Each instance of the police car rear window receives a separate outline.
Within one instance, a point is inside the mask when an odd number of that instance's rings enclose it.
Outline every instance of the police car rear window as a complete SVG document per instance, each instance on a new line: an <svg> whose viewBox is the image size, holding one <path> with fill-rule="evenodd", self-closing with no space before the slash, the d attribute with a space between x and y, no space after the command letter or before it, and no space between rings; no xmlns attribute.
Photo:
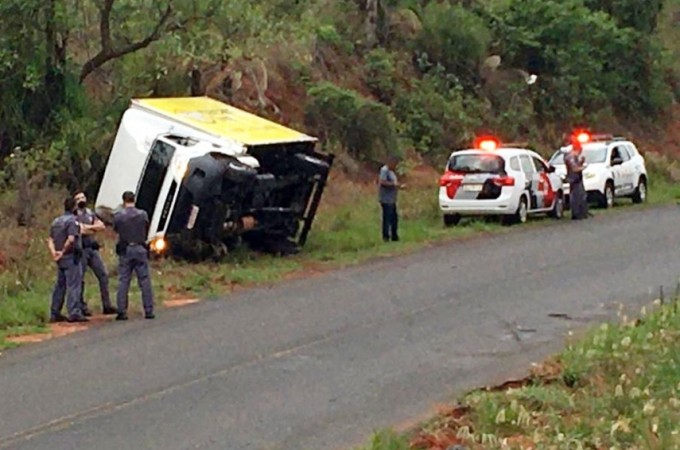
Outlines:
<svg viewBox="0 0 680 450"><path fill-rule="evenodd" d="M453 155L449 161L448 170L463 173L480 173L505 174L505 162L503 158L497 155L482 153L476 154Z"/></svg>

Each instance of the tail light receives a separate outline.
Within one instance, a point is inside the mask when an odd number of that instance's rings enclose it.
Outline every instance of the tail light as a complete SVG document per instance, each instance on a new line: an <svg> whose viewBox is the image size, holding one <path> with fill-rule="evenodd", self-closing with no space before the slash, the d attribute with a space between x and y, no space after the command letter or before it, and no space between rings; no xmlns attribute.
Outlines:
<svg viewBox="0 0 680 450"><path fill-rule="evenodd" d="M514 177L508 176L499 176L501 177L496 177L492 179L493 183L498 186L502 187L507 186L513 186L515 185L515 181Z"/></svg>
<svg viewBox="0 0 680 450"><path fill-rule="evenodd" d="M440 187L446 187L447 192L447 196L451 199L453 199L464 178L462 174L450 171L444 173L440 179Z"/></svg>

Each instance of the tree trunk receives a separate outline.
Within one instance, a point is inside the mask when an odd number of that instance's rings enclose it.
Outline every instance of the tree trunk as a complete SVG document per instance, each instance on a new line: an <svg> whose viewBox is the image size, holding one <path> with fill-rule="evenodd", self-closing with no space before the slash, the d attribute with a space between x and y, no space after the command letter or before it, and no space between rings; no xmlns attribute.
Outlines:
<svg viewBox="0 0 680 450"><path fill-rule="evenodd" d="M366 46L370 49L374 48L377 43L377 33L379 8L380 4L379 0L366 0L365 5L366 16L365 19L365 34Z"/></svg>

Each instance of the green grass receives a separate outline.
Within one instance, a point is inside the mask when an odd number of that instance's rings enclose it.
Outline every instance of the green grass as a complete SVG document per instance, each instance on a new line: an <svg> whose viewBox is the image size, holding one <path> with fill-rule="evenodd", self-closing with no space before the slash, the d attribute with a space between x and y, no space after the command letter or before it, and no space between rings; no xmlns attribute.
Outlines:
<svg viewBox="0 0 680 450"><path fill-rule="evenodd" d="M456 443L462 443L471 449L518 449L531 444L533 448L558 449L680 449L680 349L677 345L680 334L680 315L677 302L663 305L658 300L651 314L643 308L639 320L630 320L623 315L618 324L602 324L583 339L570 344L566 350L549 363L554 369L549 376L534 376L522 387L499 392L480 390L464 396L460 403L467 411L462 415L442 415L408 434L398 435L388 432L380 432L364 450L376 450L419 448L423 450L445 448Z"/></svg>
<svg viewBox="0 0 680 450"><path fill-rule="evenodd" d="M274 282L295 274L301 275L359 263L372 259L410 252L429 244L486 233L499 233L511 230L496 223L480 220L464 220L459 227L449 228L443 226L436 198L436 190L430 187L410 189L402 193L400 203L400 229L401 241L397 243L384 243L380 238L380 209L375 198L374 189L358 186L353 200L337 206L322 209L318 215L308 242L301 254L285 258L260 255L244 250L237 251L220 264L211 263L187 264L168 260L154 262L152 278L158 303L171 298L196 298L217 297L228 292L235 287ZM6 238L0 230L0 239L16 247L15 253L28 255L0 275L0 348L7 345L6 336L16 333L24 327L43 327L48 317L49 299L53 274L53 265L48 259L40 229L33 233L22 231L23 235L9 230ZM654 181L650 188L649 204L664 204L680 198L680 185L674 185L661 181ZM95 310L99 309L98 288L95 280L90 272L86 285L86 298ZM112 240L108 240L102 254L109 268L115 268ZM131 313L140 312L139 291L133 282L131 293ZM531 219L527 226L539 226L555 222L551 219ZM115 272L111 273L111 294L114 299L117 283ZM630 204L630 200L620 200L621 206ZM47 218L38 217L38 223L46 222Z"/></svg>

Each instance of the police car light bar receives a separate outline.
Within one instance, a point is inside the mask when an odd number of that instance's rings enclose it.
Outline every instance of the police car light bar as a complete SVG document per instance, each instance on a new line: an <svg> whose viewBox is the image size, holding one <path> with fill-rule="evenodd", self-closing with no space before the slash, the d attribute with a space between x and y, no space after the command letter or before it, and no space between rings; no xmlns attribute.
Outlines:
<svg viewBox="0 0 680 450"><path fill-rule="evenodd" d="M476 139L474 144L474 148L486 151L494 151L500 147L500 141L496 138L492 136L483 136Z"/></svg>

